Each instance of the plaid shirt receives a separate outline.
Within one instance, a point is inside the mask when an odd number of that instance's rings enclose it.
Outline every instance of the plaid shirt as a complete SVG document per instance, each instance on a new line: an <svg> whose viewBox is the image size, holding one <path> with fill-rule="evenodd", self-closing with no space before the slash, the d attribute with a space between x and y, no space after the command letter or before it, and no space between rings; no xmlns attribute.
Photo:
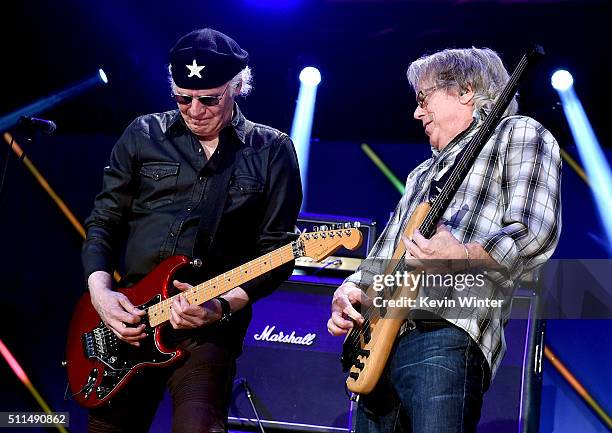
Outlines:
<svg viewBox="0 0 612 433"><path fill-rule="evenodd" d="M561 162L558 144L550 132L534 119L523 116L511 116L503 119L493 135L482 150L443 216L444 223L461 243L477 242L503 268L499 271L487 271L482 287L473 286L460 292L452 288L420 290L418 296L427 296L431 299L450 299L473 295L481 299L503 299L502 308L463 307L452 311L445 307L421 308L440 316L465 330L480 347L490 366L492 375L496 373L506 349L503 328L510 314L512 296L521 276L543 264L552 254L557 244L561 227L560 188ZM432 182L441 179L454 162L457 156L477 131L485 114L475 112L472 125L448 144L442 151L433 150L433 156L421 164L407 176L405 191L388 224L357 272L346 279L364 289L372 285L374 276L383 273L399 242L406 223L418 204L428 199Z"/></svg>

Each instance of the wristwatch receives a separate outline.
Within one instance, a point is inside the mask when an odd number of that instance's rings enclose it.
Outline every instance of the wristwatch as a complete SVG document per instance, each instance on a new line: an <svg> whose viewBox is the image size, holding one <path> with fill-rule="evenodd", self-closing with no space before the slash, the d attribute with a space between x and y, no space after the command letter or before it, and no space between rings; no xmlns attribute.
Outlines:
<svg viewBox="0 0 612 433"><path fill-rule="evenodd" d="M230 304L226 299L221 297L219 297L215 298L220 302L221 308L221 317L219 321L219 323L224 323L228 322L232 314Z"/></svg>

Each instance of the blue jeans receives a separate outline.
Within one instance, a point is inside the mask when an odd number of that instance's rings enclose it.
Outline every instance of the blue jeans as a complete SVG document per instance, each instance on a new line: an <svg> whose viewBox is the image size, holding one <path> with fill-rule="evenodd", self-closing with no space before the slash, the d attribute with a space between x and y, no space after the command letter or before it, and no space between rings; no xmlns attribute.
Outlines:
<svg viewBox="0 0 612 433"><path fill-rule="evenodd" d="M398 341L392 352L384 373L373 392L360 398L356 421L356 433L462 433L475 432L480 416L483 395L489 385L490 378L489 367L479 347L464 330L449 324L443 327L431 329L419 327L404 334Z"/></svg>

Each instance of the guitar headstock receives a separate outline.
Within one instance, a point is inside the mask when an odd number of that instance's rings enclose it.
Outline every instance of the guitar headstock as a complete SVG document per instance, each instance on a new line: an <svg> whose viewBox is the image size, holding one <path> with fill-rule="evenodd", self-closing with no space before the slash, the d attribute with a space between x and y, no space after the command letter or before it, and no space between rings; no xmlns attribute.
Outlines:
<svg viewBox="0 0 612 433"><path fill-rule="evenodd" d="M325 226L314 227L312 232L301 233L297 241L301 255L309 257L316 261L324 259L342 247L352 250L357 248L362 244L363 236L359 229L360 223L352 223L338 224L331 227Z"/></svg>

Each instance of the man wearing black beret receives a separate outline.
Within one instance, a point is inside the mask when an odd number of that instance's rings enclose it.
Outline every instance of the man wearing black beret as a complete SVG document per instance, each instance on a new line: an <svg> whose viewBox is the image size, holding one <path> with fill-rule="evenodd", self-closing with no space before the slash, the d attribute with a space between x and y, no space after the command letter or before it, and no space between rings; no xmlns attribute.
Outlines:
<svg viewBox="0 0 612 433"><path fill-rule="evenodd" d="M182 254L201 260L204 265L185 268L174 283L176 290L181 291L280 247L291 240L302 198L301 184L295 150L289 137L273 128L251 122L244 117L234 99L248 94L251 88L251 71L247 65L248 55L235 41L222 33L208 28L194 31L182 37L170 51L171 92L179 110L140 116L125 131L113 149L108 166L104 169L103 188L86 223L87 231L82 257L93 305L106 325L122 340L136 346L145 335L143 325L137 325L144 313L113 288L111 275L125 247L123 285L135 284L160 262L171 255ZM143 369L144 374L135 378L108 404L89 412L89 430L93 432L147 432L166 386L173 397L173 432L221 432L227 430L227 413L237 357L251 316L251 303L271 293L293 270L289 263L201 305L191 305L183 295L175 298L165 339L187 350L190 356L168 369Z"/></svg>

